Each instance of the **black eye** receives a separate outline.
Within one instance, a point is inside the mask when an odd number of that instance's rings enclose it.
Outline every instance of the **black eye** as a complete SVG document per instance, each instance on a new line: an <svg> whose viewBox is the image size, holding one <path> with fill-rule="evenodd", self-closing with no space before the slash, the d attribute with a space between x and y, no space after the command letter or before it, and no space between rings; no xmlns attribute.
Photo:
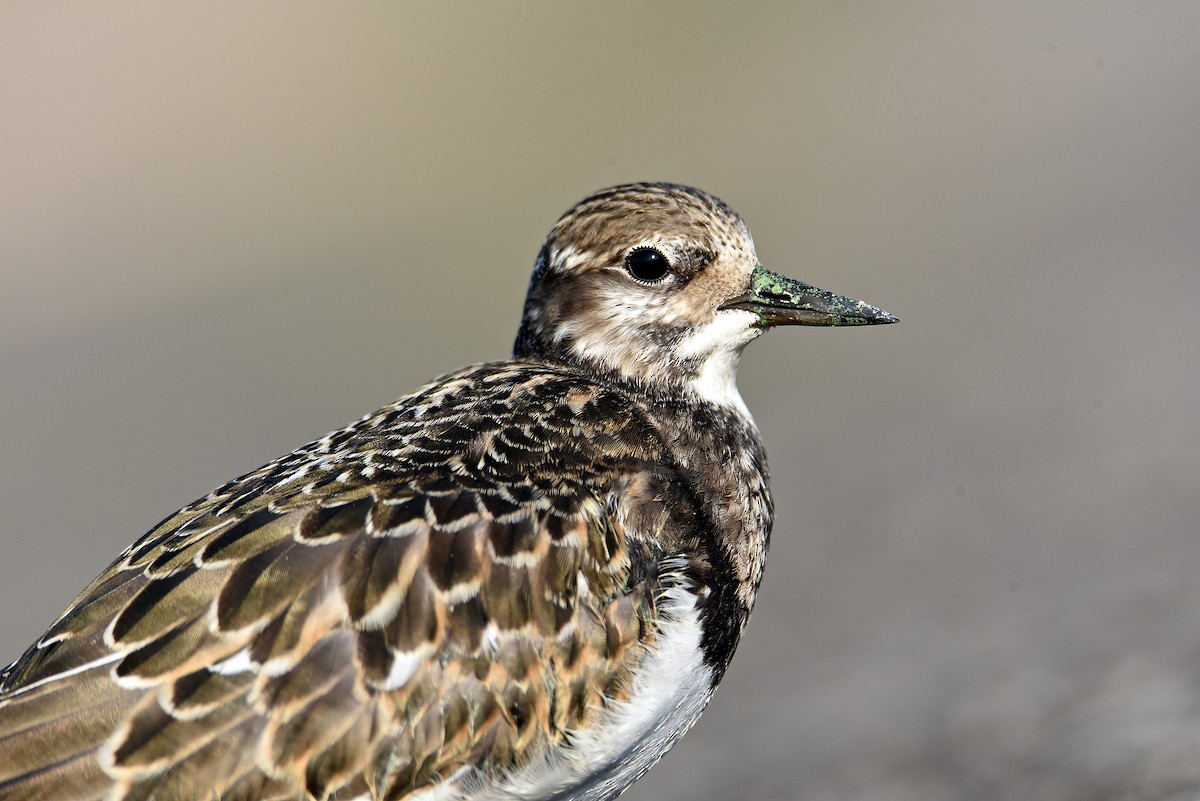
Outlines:
<svg viewBox="0 0 1200 801"><path fill-rule="evenodd" d="M650 247L639 247L629 252L625 259L625 266L630 275L640 281L651 283L657 282L666 276L670 269L670 265L666 257L657 249Z"/></svg>

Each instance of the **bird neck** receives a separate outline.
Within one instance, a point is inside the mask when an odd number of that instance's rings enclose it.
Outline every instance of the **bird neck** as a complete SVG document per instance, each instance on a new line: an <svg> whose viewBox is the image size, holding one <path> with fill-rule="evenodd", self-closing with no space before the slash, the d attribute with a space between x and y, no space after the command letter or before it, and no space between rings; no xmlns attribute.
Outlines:
<svg viewBox="0 0 1200 801"><path fill-rule="evenodd" d="M514 345L513 358L562 365L621 386L661 404L709 404L732 413L753 428L753 419L736 386L736 371L742 348L692 354L686 350L687 338L665 335L637 346L620 338L548 331L536 309L527 309Z"/></svg>

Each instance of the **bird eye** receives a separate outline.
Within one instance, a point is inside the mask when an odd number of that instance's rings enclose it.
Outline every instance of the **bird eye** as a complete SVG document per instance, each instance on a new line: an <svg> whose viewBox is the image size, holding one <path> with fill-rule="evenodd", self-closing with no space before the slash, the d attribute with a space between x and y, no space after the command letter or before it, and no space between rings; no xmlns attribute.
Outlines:
<svg viewBox="0 0 1200 801"><path fill-rule="evenodd" d="M666 257L658 250L652 247L638 247L626 254L625 263L626 269L632 277L642 282L651 283L659 281L666 276L670 269L670 265Z"/></svg>

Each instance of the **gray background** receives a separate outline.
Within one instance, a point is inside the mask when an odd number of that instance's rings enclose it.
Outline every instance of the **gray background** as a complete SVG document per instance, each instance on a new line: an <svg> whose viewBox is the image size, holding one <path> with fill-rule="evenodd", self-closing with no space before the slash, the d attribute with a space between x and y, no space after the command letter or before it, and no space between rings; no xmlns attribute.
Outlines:
<svg viewBox="0 0 1200 801"><path fill-rule="evenodd" d="M690 182L721 195L750 221L764 264L896 312L902 325L870 330L783 330L753 345L739 380L771 450L779 518L762 599L732 670L701 724L628 799L882 800L1195 798L1200 796L1200 584L1197 327L1200 293L1200 5L1195 2L555 3L6 3L0 6L0 538L0 662L14 658L105 563L153 522L219 483L383 404L437 373L507 353L532 259L556 215L593 188L636 178Z"/></svg>

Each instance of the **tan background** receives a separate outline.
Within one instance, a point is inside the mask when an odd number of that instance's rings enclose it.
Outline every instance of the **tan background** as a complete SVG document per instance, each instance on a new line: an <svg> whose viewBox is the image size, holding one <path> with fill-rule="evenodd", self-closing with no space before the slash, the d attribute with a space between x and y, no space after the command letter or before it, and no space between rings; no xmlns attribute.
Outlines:
<svg viewBox="0 0 1200 801"><path fill-rule="evenodd" d="M441 371L507 354L533 254L556 215L593 188L635 178L690 182L721 195L747 217L768 266L880 305L904 319L882 330L781 330L750 348L740 381L771 450L780 513L765 588L741 653L704 721L628 799L958 800L1191 799L1200 796L1200 314L1200 4L1189 2L564 3L6 2L0 8L0 538L0 662L15 657L106 562L156 520L214 485L371 410Z"/></svg>

